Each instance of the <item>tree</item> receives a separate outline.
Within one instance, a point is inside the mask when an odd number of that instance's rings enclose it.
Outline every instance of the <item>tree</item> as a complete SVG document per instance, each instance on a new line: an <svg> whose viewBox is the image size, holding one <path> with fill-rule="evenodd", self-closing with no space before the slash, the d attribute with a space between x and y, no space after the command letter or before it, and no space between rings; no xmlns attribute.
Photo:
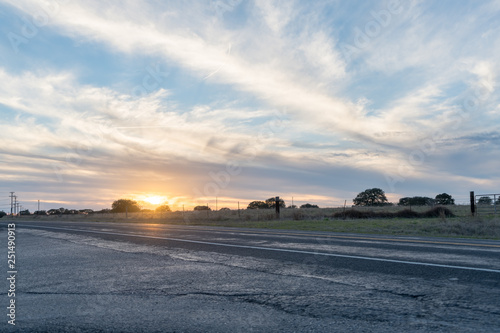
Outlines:
<svg viewBox="0 0 500 333"><path fill-rule="evenodd" d="M400 198L398 205L401 206L429 206L433 205L435 200L431 198L427 197L424 197L416 196L414 197L408 197Z"/></svg>
<svg viewBox="0 0 500 333"><path fill-rule="evenodd" d="M29 215L31 214L29 210L27 208L26 210L20 211L19 214L22 215Z"/></svg>
<svg viewBox="0 0 500 333"><path fill-rule="evenodd" d="M219 211L230 211L230 208L224 207L222 208L220 208Z"/></svg>
<svg viewBox="0 0 500 333"><path fill-rule="evenodd" d="M50 215L59 215L63 213L59 210L61 209L51 209L46 212Z"/></svg>
<svg viewBox="0 0 500 333"><path fill-rule="evenodd" d="M194 206L194 211L208 211L206 210L210 211L211 209L210 207L206 206L196 206L195 208Z"/></svg>
<svg viewBox="0 0 500 333"><path fill-rule="evenodd" d="M155 211L158 212L170 212L171 210L169 206L170 205L164 204L159 206L158 206Z"/></svg>
<svg viewBox="0 0 500 333"><path fill-rule="evenodd" d="M307 208L319 208L319 206L317 205L307 203L300 206L301 210L303 208L309 209Z"/></svg>
<svg viewBox="0 0 500 333"><path fill-rule="evenodd" d="M4 211L0 211L0 218L2 218L2 217L7 215Z"/></svg>
<svg viewBox="0 0 500 333"><path fill-rule="evenodd" d="M260 201L252 201L247 207L247 209L268 209L269 207L266 202Z"/></svg>
<svg viewBox="0 0 500 333"><path fill-rule="evenodd" d="M380 206L384 205L388 203L388 201L383 190L379 188L372 188L359 193L353 200L354 205L359 206Z"/></svg>
<svg viewBox="0 0 500 333"><path fill-rule="evenodd" d="M114 213L118 213L129 212L129 213L142 211L141 210L141 209L136 201L129 199L121 199L114 201L112 204L112 210L110 210Z"/></svg>
<svg viewBox="0 0 500 333"><path fill-rule="evenodd" d="M297 206L295 205L291 205L286 208L290 209L297 209Z"/></svg>
<svg viewBox="0 0 500 333"><path fill-rule="evenodd" d="M484 196L479 198L477 204L480 205L492 205L493 201L493 199L487 196Z"/></svg>
<svg viewBox="0 0 500 333"><path fill-rule="evenodd" d="M275 208L276 206L276 201L275 197L273 197L268 199L267 199L265 203L267 204L268 208ZM285 208L286 206L284 200L280 198L279 201L279 207L281 208Z"/></svg>
<svg viewBox="0 0 500 333"><path fill-rule="evenodd" d="M450 195L446 193L444 193L436 195L435 199L435 203L438 205L454 205L454 200L451 195Z"/></svg>

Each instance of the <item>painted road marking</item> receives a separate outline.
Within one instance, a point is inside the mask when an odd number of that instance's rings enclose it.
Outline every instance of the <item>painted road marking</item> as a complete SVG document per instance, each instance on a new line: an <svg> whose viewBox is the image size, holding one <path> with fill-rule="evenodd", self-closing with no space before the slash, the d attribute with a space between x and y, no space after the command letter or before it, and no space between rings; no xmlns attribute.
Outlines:
<svg viewBox="0 0 500 333"><path fill-rule="evenodd" d="M335 235L313 234L292 233L280 232L254 231L244 230L222 229L197 228L189 225L190 228L199 230L220 231L224 231L236 233L248 233L276 235L308 236L329 238L350 239L389 241L399 242L418 243L440 244L451 245L477 246L484 247L496 247L500 248L500 245L490 244L465 243L451 242L439 241L419 240L409 239L387 238L383 238L360 236L349 236ZM181 228L176 228L172 228L173 229L177 229L184 230Z"/></svg>
<svg viewBox="0 0 500 333"><path fill-rule="evenodd" d="M42 226L31 226L28 227L43 229L49 229L84 232L89 233L104 234L122 236L154 239L167 240L181 242L228 247L260 250L293 253L324 256L345 258L375 261L415 265L434 267L457 269L466 270L487 272L500 273L500 270L483 268L460 266L410 261L358 256L328 253L317 252L298 250L264 247L243 245L220 243L175 238L140 235L129 234L125 233L105 232L100 231L66 228Z"/></svg>
<svg viewBox="0 0 500 333"><path fill-rule="evenodd" d="M185 230L188 229L201 230L201 231L205 230L219 232L225 231L234 233L257 234L277 235L298 236L333 238L341 239L364 240L387 241L394 242L411 243L434 244L451 245L468 246L500 248L500 245L492 244L465 243L461 242L434 241L428 240L403 239L399 238L382 238L363 236L354 236L332 235L319 234L286 232L266 231L237 230L233 229L207 227L203 226L185 226L165 224L160 225L147 223L133 224L133 225L150 226L165 226L169 229ZM101 225L108 224L114 225L119 224L123 225L125 223L115 222L95 222ZM76 222L65 221L65 222L78 223ZM125 224L125 225L130 226L130 224ZM30 222L26 221L22 221L25 222Z"/></svg>

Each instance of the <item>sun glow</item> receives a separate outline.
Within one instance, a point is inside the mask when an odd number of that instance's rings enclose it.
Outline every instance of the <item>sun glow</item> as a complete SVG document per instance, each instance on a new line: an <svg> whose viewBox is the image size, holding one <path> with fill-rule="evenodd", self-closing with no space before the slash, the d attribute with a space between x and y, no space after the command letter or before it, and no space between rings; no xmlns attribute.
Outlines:
<svg viewBox="0 0 500 333"><path fill-rule="evenodd" d="M166 201L166 198L161 196L150 196L143 199L144 201L149 203L153 205L158 205Z"/></svg>

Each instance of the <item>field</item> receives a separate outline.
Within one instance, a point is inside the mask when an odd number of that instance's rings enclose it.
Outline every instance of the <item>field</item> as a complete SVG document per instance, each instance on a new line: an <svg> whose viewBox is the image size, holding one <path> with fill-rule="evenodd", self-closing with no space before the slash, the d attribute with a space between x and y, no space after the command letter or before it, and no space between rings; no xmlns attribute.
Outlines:
<svg viewBox="0 0 500 333"><path fill-rule="evenodd" d="M168 212L164 213L121 213L78 215L43 216L23 216L23 219L44 220L55 220L53 219L80 221L111 222L148 223L195 225L296 230L319 231L416 236L459 237L490 239L500 239L500 215L471 216L469 206L464 205L448 206L456 217L441 216L428 218L362 218L358 219L333 217L335 213L350 212L353 208L290 209L282 209L280 218L276 219L275 210L245 210ZM393 212L401 211L402 207L356 207L356 211ZM411 207L412 212L421 212L428 211L430 207Z"/></svg>

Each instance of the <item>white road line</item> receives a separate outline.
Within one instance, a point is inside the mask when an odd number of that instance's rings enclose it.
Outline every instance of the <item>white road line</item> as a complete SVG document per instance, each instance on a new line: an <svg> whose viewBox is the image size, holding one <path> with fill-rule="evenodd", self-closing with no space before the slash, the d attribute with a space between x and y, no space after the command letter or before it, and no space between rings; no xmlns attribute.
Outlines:
<svg viewBox="0 0 500 333"><path fill-rule="evenodd" d="M498 273L500 273L500 270L483 268L460 266L440 264L420 262L409 261L380 258L369 257L348 255L297 250L276 248L243 245L219 243L203 241L165 237L151 236L122 233L108 232L80 229L42 226L24 225L23 227L46 229L50 229L85 232L90 233L103 234L134 237L175 241L182 242L200 244L219 246L227 247L240 248L260 250L304 254L324 256L345 258L365 260L385 262L404 264L425 266L446 268Z"/></svg>

